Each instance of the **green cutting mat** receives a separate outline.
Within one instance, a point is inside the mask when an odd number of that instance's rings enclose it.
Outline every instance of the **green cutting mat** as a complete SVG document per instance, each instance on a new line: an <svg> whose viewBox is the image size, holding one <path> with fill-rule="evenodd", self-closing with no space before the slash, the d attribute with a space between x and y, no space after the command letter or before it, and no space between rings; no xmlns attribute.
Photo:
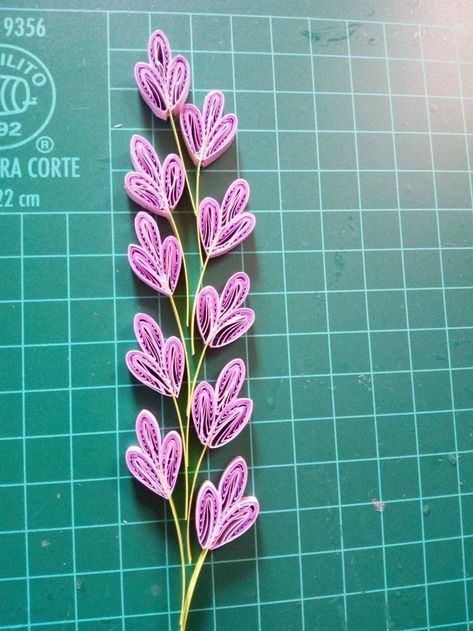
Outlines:
<svg viewBox="0 0 473 631"><path fill-rule="evenodd" d="M1 7L0 16L0 64L7 65L6 44L34 54L51 73L57 98L47 80L39 99L20 115L33 138L18 148L0 120L0 283L0 595L0 629L158 630L176 629L179 573L176 543L162 503L133 483L123 464L124 450L132 442L135 414L144 405L172 420L172 411L132 381L123 362L125 350L134 347L132 316L141 309L160 317L165 331L173 331L169 308L133 278L124 253L133 236L134 209L122 190L130 137L135 131L154 139L161 152L174 147L167 126L151 119L133 83L133 63L144 58L149 32L159 26L169 35L173 48L187 54L193 67L193 98L200 105L207 89L223 88L229 109L241 119L237 145L205 173L203 190L219 197L238 172L250 181L258 229L242 250L216 262L208 277L220 286L231 271L243 268L252 276L251 304L258 318L248 339L209 359L207 374L212 379L225 359L241 354L249 369L248 391L255 401L254 421L241 438L212 457L210 467L213 478L234 455L242 452L251 464L251 484L263 507L257 528L238 542L212 555L196 597L191 629L292 631L467 630L473 615L473 354L473 226L471 172L473 125L473 46L461 3L444 5L440 24L433 8L412 3L318 3L246 2L192 4L120 0L50 2L55 10ZM18 107L4 91L2 109ZM19 81L16 94L25 96L27 88ZM17 156L22 176L12 171Z"/></svg>

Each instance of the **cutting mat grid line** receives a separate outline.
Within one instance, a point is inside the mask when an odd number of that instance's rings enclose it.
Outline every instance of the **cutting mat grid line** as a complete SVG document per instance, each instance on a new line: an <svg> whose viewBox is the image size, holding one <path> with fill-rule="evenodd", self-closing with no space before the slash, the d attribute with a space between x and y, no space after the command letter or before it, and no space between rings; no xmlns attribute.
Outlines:
<svg viewBox="0 0 473 631"><path fill-rule="evenodd" d="M168 428L175 424L170 406L131 382L121 357L134 345L131 321L138 309L157 314L167 334L173 326L166 304L133 281L124 252L133 237L133 208L123 192L122 174L130 168L128 150L131 133L138 132L153 140L160 154L175 149L168 128L145 111L133 83L132 67L143 56L150 31L161 26L176 50L189 54L196 102L201 106L207 87L224 89L228 111L237 111L241 125L237 145L203 175L203 193L220 197L236 175L249 178L258 225L253 240L209 269L208 280L220 287L227 276L243 267L252 279L251 303L258 316L253 332L230 349L209 357L204 375L212 380L227 358L241 355L248 365L248 391L256 402L253 423L231 446L211 455L206 472L215 479L232 455L243 453L251 464L251 485L263 508L257 529L207 563L192 617L195 629L318 630L322 631L466 629L471 621L473 529L473 431L472 346L473 230L471 159L473 127L473 51L463 29L387 22L169 12L73 11L67 13L46 11L52 29L94 26L101 35L89 43L103 75L106 134L105 185L97 186L97 200L92 199L93 179L60 210L53 196L47 209L13 209L0 215L0 272L6 280L0 291L0 360L7 369L0 374L0 415L6 419L0 438L0 504L10 508L0 513L0 629L53 628L142 630L154 625L171 630L178 620L179 563L168 512L131 481L122 457L133 438L134 417L141 407L159 408Z"/></svg>
<svg viewBox="0 0 473 631"><path fill-rule="evenodd" d="M259 555L257 530L254 530L254 545L256 581L257 625L260 629L262 625L261 614L261 601L259 583L260 585L259 574L259 565L258 561ZM236 100L235 60L234 29L233 19L230 15L230 26L232 61L233 87L233 95L235 102L235 113L238 117L238 112ZM251 390L251 379L248 337L245 337L245 358L247 370L247 394L250 399L252 397ZM249 425L250 436L250 464L252 467L256 466L253 447L254 441L253 423ZM240 166L238 140L238 133L235 140L237 151L236 155L237 171L238 177L242 177ZM239 249L240 251L242 271L245 271L245 259L242 245ZM251 488L253 495L255 495L254 482L252 479Z"/></svg>
<svg viewBox="0 0 473 631"><path fill-rule="evenodd" d="M374 380L373 371L374 360L373 355L371 332L370 316L367 291L368 283L366 259L364 239L364 227L362 209L362 192L360 174L360 153L358 144L357 127L357 122L354 91L355 87L350 37L349 25L347 22L346 29L348 56L349 82L351 93L351 100L353 112L353 125L355 140L354 144L355 156L355 164L357 172L357 197L360 219L360 243L362 252L363 288L364 292L365 312L368 332L367 347L369 362L369 367L368 378L372 384ZM375 392L373 387L371 387L371 405L373 409L373 426L377 465L377 470L378 484L376 497L383 498L382 483L382 477L379 458L379 442L377 422L377 408ZM385 595L385 602L388 603L388 593L387 588L388 584L386 554L385 539L384 511L380 511L380 522L381 544L382 556L381 561ZM383 42L385 47L384 36L383 31ZM429 623L427 614L427 625ZM422 535L424 539L424 533Z"/></svg>
<svg viewBox="0 0 473 631"><path fill-rule="evenodd" d="M103 8L54 8L20 7L2 7L0 10L7 12L26 12L24 11L51 13L105 14L120 16L135 16L146 17L150 15L154 18L158 17L177 18L191 15L204 18L206 17L256 19L296 21L300 22L309 19L312 24L323 23L340 23L344 29L345 24L387 25L397 27L409 27L448 31L456 29L468 35L467 26L460 24L451 25L447 22L443 23L423 22L418 21L414 22L407 20L402 21L390 20L379 20L366 16L362 19L316 16L309 17L298 15L278 15L253 12L249 13L221 13L217 11L194 11L190 12L174 10L170 11L163 10L135 9L127 8L123 9L115 8L111 10Z"/></svg>
<svg viewBox="0 0 473 631"><path fill-rule="evenodd" d="M125 593L123 575L123 564L122 511L120 481L117 475L117 505L118 527L118 556L120 575L119 591L120 597L120 604L119 611L121 618L121 629L125 630ZM111 227L111 242L113 269L116 269L115 221L114 204L114 185L111 160L110 159L109 172ZM114 365L115 369L114 379L115 387L115 425L118 437L118 432L120 423L119 410L118 378L119 362L118 345L115 343ZM109 95L111 88L111 64L110 41L110 14L107 13L106 33L107 37L107 82ZM113 332L116 341L118 338L118 321L116 276L112 273L113 281ZM108 148L111 157L113 148L112 137L112 126L111 97L108 98ZM121 462L119 449L117 449L116 458L116 470L119 471ZM166 561L168 561L168 550L166 541ZM167 535L167 519L164 531ZM79 612L77 608L76 621L79 617ZM169 592L169 582L167 586ZM118 439L116 445L118 446Z"/></svg>
<svg viewBox="0 0 473 631"><path fill-rule="evenodd" d="M304 592L303 565L302 561L300 508L296 437L293 425L290 437L292 444L292 452L294 459L294 490L296 514L296 521L299 561L299 589L301 606L299 616L295 616L294 625L299 627L304 631L306 620L305 615ZM281 165L281 155L279 137L279 121L276 88L276 75L274 57L274 31L272 18L269 18L269 29L271 60L271 66L273 82L273 98L276 134L276 150L278 173L278 200L281 235L281 245L283 251L285 246L284 230L282 185L280 169ZM286 272L286 258L283 252L282 259L284 301L284 323L286 334L286 349L288 360L290 356L290 344L289 333L290 323L287 295L288 284ZM291 418L294 418L294 401L292 375L289 374L289 394ZM291 367L289 360L287 367Z"/></svg>
<svg viewBox="0 0 473 631"><path fill-rule="evenodd" d="M464 596L465 620L470 620L468 593L466 577L467 575L466 562L466 552L464 542L464 526L462 506L461 500L459 503L459 521L462 551L462 571L465 578L464 585ZM448 322L448 314L445 290L445 279L443 257L439 257L440 269L442 284L443 314L446 326L446 337L447 363L449 368L451 368L451 361L450 344ZM423 60L422 65L422 71L424 88L427 93L427 82L426 67L423 48L424 44L424 39L421 31L419 28L419 39L421 56ZM436 222L438 241L441 242L441 234L438 210L438 199L436 181L434 174L434 196L436 209ZM427 116L429 132L432 130L432 113L426 97ZM431 135L429 141L432 164L433 171L435 167L435 159L432 138ZM453 419L453 433L455 449L458 447L455 413ZM454 399L454 394L452 374L450 369L449 378L450 394L452 402ZM461 493L460 478L457 471L457 485L459 498ZM464 105L462 100L461 107L463 120L465 125L464 112ZM472 195L471 178L469 184L469 194ZM460 86L461 84L461 77L458 72L458 80ZM457 37L453 33L454 43ZM468 151L466 157L468 162L469 158Z"/></svg>

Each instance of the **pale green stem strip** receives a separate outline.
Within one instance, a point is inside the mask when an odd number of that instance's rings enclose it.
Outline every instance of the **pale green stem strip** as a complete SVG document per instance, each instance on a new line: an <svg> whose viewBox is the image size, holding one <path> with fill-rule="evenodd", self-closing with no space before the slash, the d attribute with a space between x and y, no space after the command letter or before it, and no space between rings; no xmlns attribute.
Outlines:
<svg viewBox="0 0 473 631"><path fill-rule="evenodd" d="M190 184L187 171L185 167L185 163L183 155L180 141L179 136L175 122L171 111L169 111L169 116L173 133L177 147L178 151L184 170L186 183L194 214L197 216L197 207L195 203L194 198Z"/></svg>
<svg viewBox="0 0 473 631"><path fill-rule="evenodd" d="M178 418L183 445L183 449L185 474L185 504L184 515L186 516L188 512L189 484L189 471L188 452L185 433L182 418L177 399L173 396L173 400L178 417Z"/></svg>
<svg viewBox="0 0 473 631"><path fill-rule="evenodd" d="M190 386L190 375L189 360L187 348L184 334L179 316L173 295L170 295L171 304L176 321L182 345L184 350L187 375L187 387L188 401L191 395Z"/></svg>
<svg viewBox="0 0 473 631"><path fill-rule="evenodd" d="M189 282L187 266L186 259L182 242L177 226L173 217L172 213L170 211L170 222L174 233L180 245L182 254L182 259L184 274L185 283L186 299L186 326L189 326L190 303Z"/></svg>
<svg viewBox="0 0 473 631"><path fill-rule="evenodd" d="M194 375L191 388L186 411L187 419L187 441L188 439L190 420L191 401L195 389L198 377L202 364L208 345L207 343L203 348L202 352L199 359Z"/></svg>
<svg viewBox="0 0 473 631"><path fill-rule="evenodd" d="M179 548L180 555L181 569L181 589L182 593L181 598L181 612L185 610L186 590L186 569L184 548L183 544L182 535L179 523L177 512L171 496L169 502L171 510L175 525Z"/></svg>
<svg viewBox="0 0 473 631"><path fill-rule="evenodd" d="M196 227L196 232L198 247L200 268L203 266L203 256L201 242L200 238L199 221L199 216L200 208L199 210L200 198L199 199L200 188L201 160L199 161L197 166L196 179L196 187L195 206L197 209L196 218L197 216Z"/></svg>
<svg viewBox="0 0 473 631"><path fill-rule="evenodd" d="M195 471L194 471L192 484L189 499L187 506L188 507L186 515L186 538L187 552L189 563L192 563L192 553L190 541L190 523L191 517L192 503L196 485L197 480L201 465L207 449L207 445L204 445L196 465Z"/></svg>
<svg viewBox="0 0 473 631"><path fill-rule="evenodd" d="M188 588L181 617L181 630L185 631L187 625L187 621L189 613L190 607L198 578L202 569L205 559L209 550L204 548L201 552L194 569Z"/></svg>
<svg viewBox="0 0 473 631"><path fill-rule="evenodd" d="M193 356L195 353L195 319L196 313L197 297L203 282L205 271L209 261L209 256L207 256L202 267L198 282L196 288L193 303L192 313L191 320L191 350Z"/></svg>

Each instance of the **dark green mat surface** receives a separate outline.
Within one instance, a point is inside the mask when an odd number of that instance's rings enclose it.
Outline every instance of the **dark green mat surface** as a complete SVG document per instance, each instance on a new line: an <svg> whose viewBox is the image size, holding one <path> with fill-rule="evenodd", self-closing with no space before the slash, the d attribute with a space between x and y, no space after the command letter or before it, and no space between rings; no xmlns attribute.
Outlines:
<svg viewBox="0 0 473 631"><path fill-rule="evenodd" d="M134 347L132 317L140 309L160 317L167 335L173 330L170 308L133 279L124 253L133 236L134 209L123 192L130 136L137 132L153 138L162 153L174 148L167 126L152 119L140 99L132 77L134 62L144 59L149 31L159 27L167 32L174 50L186 53L193 66L193 97L200 106L208 89L221 88L240 121L238 144L205 173L202 191L219 197L238 173L249 180L258 229L243 249L214 264L207 278L220 287L231 272L244 268L252 278L251 306L256 310L257 322L246 340L210 357L206 374L212 379L226 359L241 355L249 369L248 391L256 403L252 424L235 443L212 455L209 465L213 476L238 452L251 462L251 484L263 507L257 528L237 543L212 555L196 597L191 629L289 631L467 630L473 615L473 353L473 224L471 171L473 127L473 45L460 16L399 4L378 2L376 11L361 3L235 3L155 4L122 2L61 2L75 10L0 9L0 56L12 45L33 53L50 71L55 87L19 117L36 137L18 147L2 122L16 120L11 114L0 116L0 388L0 629L150 630L176 628L179 578L175 541L162 504L135 486L124 467L123 453L132 440L135 415L144 405L173 421L172 409L133 383L123 362L125 351ZM52 157L64 158L51 177ZM10 171L17 156L22 177ZM39 129L51 108L51 121Z"/></svg>

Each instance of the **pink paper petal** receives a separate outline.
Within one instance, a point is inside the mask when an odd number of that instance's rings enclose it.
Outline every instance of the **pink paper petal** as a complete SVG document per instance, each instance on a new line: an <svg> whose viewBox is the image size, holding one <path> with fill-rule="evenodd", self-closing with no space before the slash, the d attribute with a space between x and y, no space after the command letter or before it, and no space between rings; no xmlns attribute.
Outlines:
<svg viewBox="0 0 473 631"><path fill-rule="evenodd" d="M165 396L178 397L181 389L185 366L185 353L181 341L175 337L170 337L165 343L160 328L156 322L149 316L143 313L137 313L134 321L135 333L142 350L138 351L129 351L126 356L126 363L133 376L150 388Z"/></svg>
<svg viewBox="0 0 473 631"><path fill-rule="evenodd" d="M154 319L150 316L144 313L136 313L134 320L134 328L135 334L142 350L156 360L160 359L162 351L164 347L164 341L161 329Z"/></svg>
<svg viewBox="0 0 473 631"><path fill-rule="evenodd" d="M143 173L137 172L130 172L125 175L124 185L126 191L129 197L136 203L144 209L150 212L168 219L170 218L170 210L166 199L162 191L158 186L155 181Z"/></svg>
<svg viewBox="0 0 473 631"><path fill-rule="evenodd" d="M187 59L180 55L173 58L168 40L164 33L158 30L152 34L148 44L149 63L138 63L135 67L135 78L141 95L156 116L164 120L168 118L170 112L174 115L179 113L187 98L190 86L190 68Z"/></svg>
<svg viewBox="0 0 473 631"><path fill-rule="evenodd" d="M234 540L248 530L254 523L259 513L259 504L257 499L251 496L243 497L247 481L247 465L243 458L237 457L226 468L219 483L218 490L209 480L203 483L198 494L196 504L196 524L199 543L203 549L213 550Z"/></svg>
<svg viewBox="0 0 473 631"><path fill-rule="evenodd" d="M218 403L217 410L221 411L231 401L237 398L243 385L246 375L246 368L242 359L232 359L221 371L216 383L215 389Z"/></svg>
<svg viewBox="0 0 473 631"><path fill-rule="evenodd" d="M126 355L126 362L129 370L135 378L146 386L164 396L173 396L173 391L166 374L159 363L146 354L140 351L129 351Z"/></svg>
<svg viewBox="0 0 473 631"><path fill-rule="evenodd" d="M217 123L222 118L224 106L224 96L222 92L217 90L215 90L208 93L206 96L203 107L202 115L205 134L208 137Z"/></svg>
<svg viewBox="0 0 473 631"><path fill-rule="evenodd" d="M245 213L236 218L231 222L227 224L220 234L219 243L215 244L211 251L210 258L214 258L222 255L236 248L239 244L243 242L253 230L256 222L253 214L249 213Z"/></svg>
<svg viewBox="0 0 473 631"><path fill-rule="evenodd" d="M143 409L137 417L136 426L136 432L140 446L129 447L126 453L126 462L133 476L152 491L165 499L170 499L177 480L182 459L182 443L181 438L177 432L173 431L168 432L162 441L159 425L152 413Z"/></svg>
<svg viewBox="0 0 473 631"><path fill-rule="evenodd" d="M202 338L206 343L210 343L216 327L218 323L219 312L220 308L220 300L217 291L211 286L205 286L199 293L197 299L197 305L196 314L197 322Z"/></svg>
<svg viewBox="0 0 473 631"><path fill-rule="evenodd" d="M220 207L217 201L211 197L205 197L200 203L198 217L200 239L206 254L211 257L216 243L218 244L219 238L219 232L221 225L221 214Z"/></svg>
<svg viewBox="0 0 473 631"><path fill-rule="evenodd" d="M248 476L248 469L245 461L243 457L237 455L230 463L225 470L219 482L218 491L222 504L222 509L226 510L230 508L241 499L247 484Z"/></svg>
<svg viewBox="0 0 473 631"><path fill-rule="evenodd" d="M140 279L155 290L170 297L174 292L178 281L182 263L182 249L177 239L173 236L169 236L162 243L158 226L152 217L146 213L140 211L135 218L135 229L141 245L129 245L128 256L131 268Z"/></svg>
<svg viewBox="0 0 473 631"><path fill-rule="evenodd" d="M220 504L217 492L213 484L206 480L201 486L196 501L196 525L198 541L202 548L206 549L211 547L212 539L213 535L219 515L220 508Z"/></svg>
<svg viewBox="0 0 473 631"><path fill-rule="evenodd" d="M216 414L216 399L214 390L209 383L203 381L196 388L193 395L191 408L193 421L198 437L202 444L207 445L209 441Z"/></svg>
<svg viewBox="0 0 473 631"><path fill-rule="evenodd" d="M185 184L184 168L180 159L176 154L169 154L164 161L162 170L164 193L171 211L176 207L182 195Z"/></svg>
<svg viewBox="0 0 473 631"><path fill-rule="evenodd" d="M168 154L162 166L156 152L152 146L144 137L135 134L131 139L130 152L131 158L135 171L125 174L125 189L130 198L143 208L153 213L170 219L170 214L177 205L181 198L185 183L184 169L180 158L175 154Z"/></svg>
<svg viewBox="0 0 473 631"><path fill-rule="evenodd" d="M151 65L144 63L139 63L135 65L134 74L138 89L143 99L147 104L153 113L159 118L163 120L167 120L169 113L166 98L163 78Z"/></svg>
<svg viewBox="0 0 473 631"><path fill-rule="evenodd" d="M220 297L213 287L209 286L203 288L199 293L197 298L196 321L204 343L213 348L222 347L236 340L250 328L254 321L254 313L251 308L240 308L249 291L250 285L249 277L242 271L233 275L227 282Z"/></svg>
<svg viewBox="0 0 473 631"><path fill-rule="evenodd" d="M250 289L250 280L247 274L243 272L237 272L230 277L225 286L221 295L221 312L228 312L239 307L245 301Z"/></svg>
<svg viewBox="0 0 473 631"><path fill-rule="evenodd" d="M167 36L161 30L155 30L152 34L148 42L148 54L150 62L152 63L160 74L164 76L170 64L172 58L170 46Z"/></svg>
<svg viewBox="0 0 473 631"><path fill-rule="evenodd" d="M243 212L249 197L249 186L246 180L240 179L232 183L225 194L221 208L216 200L210 197L205 198L200 202L198 219L200 238L206 254L211 258L219 256L237 247L252 231L256 222L255 216L251 213Z"/></svg>
<svg viewBox="0 0 473 631"><path fill-rule="evenodd" d="M179 55L172 60L167 77L167 95L174 115L179 114L187 98L190 87L190 67L186 58Z"/></svg>
<svg viewBox="0 0 473 631"><path fill-rule="evenodd" d="M180 114L180 124L184 140L190 156L194 164L206 167L226 151L235 137L238 121L237 117L232 113L222 117L224 105L224 96L222 92L215 90L207 94L204 104L203 115L193 104L184 104Z"/></svg>
<svg viewBox="0 0 473 631"><path fill-rule="evenodd" d="M214 550L236 539L245 533L255 522L259 513L259 505L258 500L254 497L247 497L241 501L229 511L225 513L220 522L218 531L212 541L211 549Z"/></svg>
<svg viewBox="0 0 473 631"><path fill-rule="evenodd" d="M237 398L243 383L245 372L244 364L240 358L228 363L222 370L218 378L215 389L205 381L201 382L196 388L193 396L191 409L193 421L198 437L202 444L210 448L215 448L225 445L236 437L244 428L251 417L253 406L252 400L247 398Z"/></svg>
<svg viewBox="0 0 473 631"><path fill-rule="evenodd" d="M245 334L254 323L255 315L253 310L249 308L242 308L233 311L229 314L220 320L218 332L216 331L209 346L213 348L220 348L229 344L235 341Z"/></svg>
<svg viewBox="0 0 473 631"><path fill-rule="evenodd" d="M232 114L228 114L219 121L214 127L208 137L207 145L203 155L204 157L202 161L203 166L206 167L222 155L229 147L232 143L236 134L238 123L236 115Z"/></svg>
<svg viewBox="0 0 473 631"><path fill-rule="evenodd" d="M238 215L243 212L248 202L250 194L250 188L248 182L243 179L236 179L229 187L226 192L222 202L222 206L221 210L223 223L227 223L233 220Z"/></svg>
<svg viewBox="0 0 473 631"><path fill-rule="evenodd" d="M130 157L135 170L149 177L157 184L160 182L161 166L159 159L154 149L147 139L137 134L132 136L130 144Z"/></svg>
<svg viewBox="0 0 473 631"><path fill-rule="evenodd" d="M177 398L179 394L183 378L185 366L185 353L181 341L175 337L170 337L165 344L163 352L163 360L164 370L168 378L171 390L173 396Z"/></svg>

